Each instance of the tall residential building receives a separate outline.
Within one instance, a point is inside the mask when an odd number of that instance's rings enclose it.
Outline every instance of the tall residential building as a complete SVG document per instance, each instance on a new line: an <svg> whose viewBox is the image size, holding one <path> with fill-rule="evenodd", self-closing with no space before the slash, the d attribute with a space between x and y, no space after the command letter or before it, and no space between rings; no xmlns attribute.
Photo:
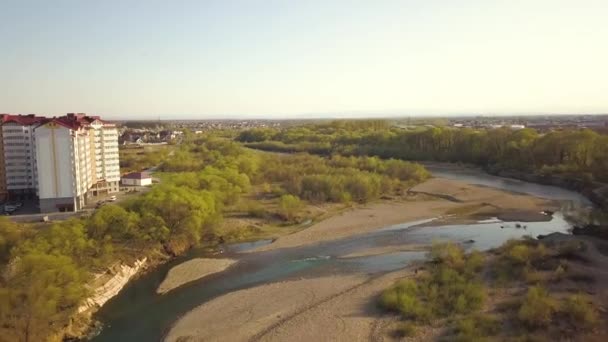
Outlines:
<svg viewBox="0 0 608 342"><path fill-rule="evenodd" d="M97 117L71 113L61 117L47 118L31 115L1 115L2 126L0 130L0 196L11 199L39 198L41 212L64 211L74 211L82 209L91 196L119 191L120 174L119 170L118 133L115 125L106 122Z"/></svg>
<svg viewBox="0 0 608 342"><path fill-rule="evenodd" d="M1 175L2 181L0 186L5 192L6 197L10 199L14 198L19 199L34 198L37 194L37 176L35 143L34 130L45 118L31 114L29 115L3 115L1 132L2 138L2 160L1 164L3 164Z"/></svg>
<svg viewBox="0 0 608 342"><path fill-rule="evenodd" d="M49 119L35 129L38 181L38 190L41 212L81 210L91 196L106 193L118 192L120 179L118 148L118 133L115 125L102 121L98 116L87 116L83 114L67 114L66 116Z"/></svg>

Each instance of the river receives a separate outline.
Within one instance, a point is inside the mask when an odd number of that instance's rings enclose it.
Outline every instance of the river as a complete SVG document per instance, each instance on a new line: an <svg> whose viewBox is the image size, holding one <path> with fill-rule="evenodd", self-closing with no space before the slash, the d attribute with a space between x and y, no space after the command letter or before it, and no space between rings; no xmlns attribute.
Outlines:
<svg viewBox="0 0 608 342"><path fill-rule="evenodd" d="M428 166L435 176L561 201L563 210L554 214L550 222L525 222L525 228L518 228L518 223L489 220L467 225L449 225L420 228L420 224L428 224L432 219L395 225L366 234L300 247L263 252L241 253L271 241L261 241L228 246L222 257L238 259L239 263L225 271L190 283L163 295L157 295L156 290L170 268L192 258L204 256L209 257L208 253L198 250L193 250L185 256L179 257L132 282L98 311L94 318L102 322L104 328L92 341L159 341L182 315L210 299L229 292L262 284L298 277L309 277L336 274L387 272L402 268L410 262L424 259L426 253L421 251L402 252L351 258L338 258L340 256L374 247L398 246L405 244L426 244L438 240L448 240L462 243L469 249L484 250L498 246L508 239L557 232L567 232L572 226L564 217L563 212L574 211L590 205L587 199L576 193L556 187L534 184L493 176L475 171L437 165Z"/></svg>

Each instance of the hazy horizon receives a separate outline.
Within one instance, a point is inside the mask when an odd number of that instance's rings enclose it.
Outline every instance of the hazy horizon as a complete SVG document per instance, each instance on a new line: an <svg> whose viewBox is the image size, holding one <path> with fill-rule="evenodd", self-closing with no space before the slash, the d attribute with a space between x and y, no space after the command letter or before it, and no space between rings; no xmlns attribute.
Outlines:
<svg viewBox="0 0 608 342"><path fill-rule="evenodd" d="M194 114L181 116L168 114L164 115L149 116L143 115L141 117L130 119L127 114L109 115L109 119L113 120L136 121L167 121L182 120L186 121L209 120L321 120L344 119L401 119L448 118L498 117L520 117L557 116L606 116L608 113L603 113L600 112L596 113L453 113L421 114L379 113L308 113L278 116L252 115L218 115L214 116L210 115L198 115Z"/></svg>
<svg viewBox="0 0 608 342"><path fill-rule="evenodd" d="M608 34L608 4L604 1L533 0L524 2L452 1L311 1L295 2L273 1L123 1L111 0L100 2L68 0L48 1L4 1L0 15L0 39L4 47L0 62L4 82L0 96L0 112L57 115L68 112L85 112L113 119L188 119L251 118L285 119L416 116L608 114L608 46L604 43Z"/></svg>

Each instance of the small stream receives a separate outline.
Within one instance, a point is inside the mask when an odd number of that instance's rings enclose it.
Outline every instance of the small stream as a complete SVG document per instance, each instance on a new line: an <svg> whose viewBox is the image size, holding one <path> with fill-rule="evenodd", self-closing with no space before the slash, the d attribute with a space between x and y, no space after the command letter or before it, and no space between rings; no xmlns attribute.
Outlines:
<svg viewBox="0 0 608 342"><path fill-rule="evenodd" d="M313 277L334 274L366 273L370 274L397 270L414 261L423 260L427 253L423 251L400 251L379 255L344 258L342 256L372 248L398 246L409 244L429 244L435 241L452 241L461 243L468 249L486 250L500 245L509 239L558 232L568 232L572 225L564 218L563 212L580 210L590 205L585 198L576 193L558 188L506 179L468 170L459 171L440 169L429 166L430 170L437 176L561 201L563 210L554 214L549 222L505 222L495 219L481 221L475 224L428 226L431 219L395 225L369 233L307 246L262 252L248 253L244 252L272 242L267 240L229 245L220 257L239 259L238 263L223 272L187 284L164 295L156 295L156 289L170 268L189 259L199 257L215 257L201 250L195 250L162 266L132 282L98 312L95 317L103 323L103 330L92 341L159 341L178 318L201 304L217 296L230 292L266 283L301 277Z"/></svg>

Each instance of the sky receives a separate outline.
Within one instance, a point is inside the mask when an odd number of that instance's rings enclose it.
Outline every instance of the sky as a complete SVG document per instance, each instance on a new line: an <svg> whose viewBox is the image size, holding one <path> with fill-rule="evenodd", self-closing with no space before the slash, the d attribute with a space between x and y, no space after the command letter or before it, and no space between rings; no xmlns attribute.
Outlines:
<svg viewBox="0 0 608 342"><path fill-rule="evenodd" d="M393 116L477 114L608 113L608 0L417 0L309 0L103 0L0 0L0 112L57 115L69 112L85 112L109 118L135 119L276 118L336 116Z"/></svg>

